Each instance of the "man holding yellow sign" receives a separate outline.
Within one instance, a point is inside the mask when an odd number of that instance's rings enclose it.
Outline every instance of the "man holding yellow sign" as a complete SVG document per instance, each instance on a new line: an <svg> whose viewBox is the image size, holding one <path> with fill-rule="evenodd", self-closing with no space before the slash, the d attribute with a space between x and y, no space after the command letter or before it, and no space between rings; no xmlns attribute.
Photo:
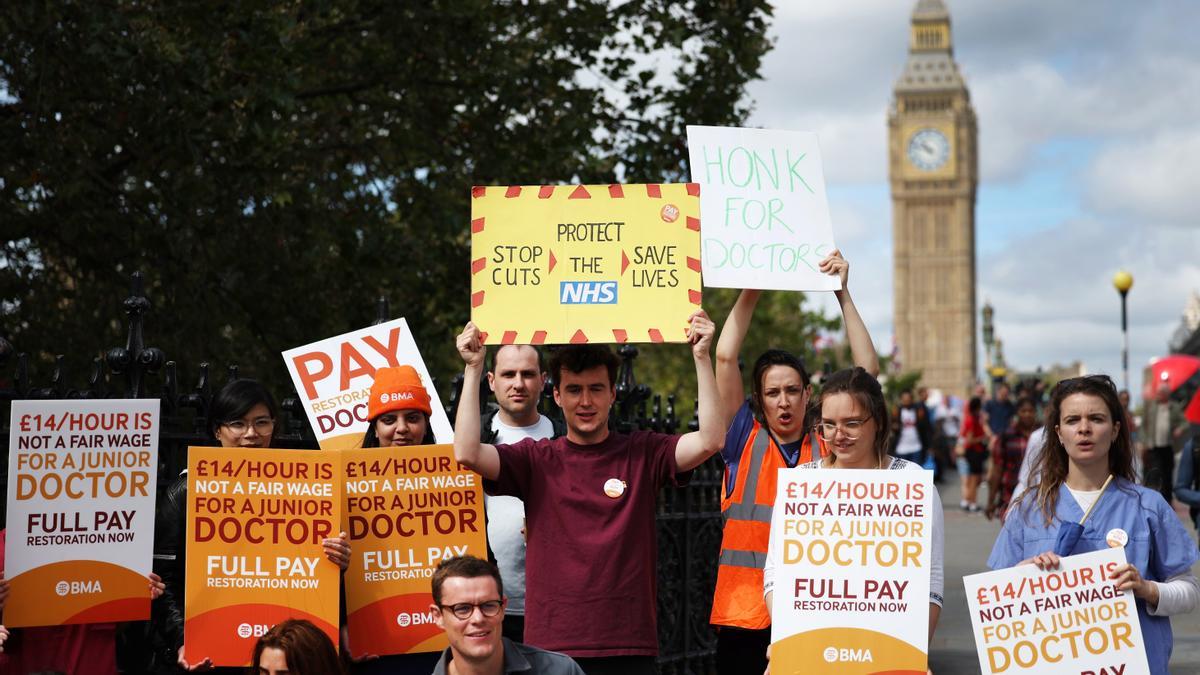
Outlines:
<svg viewBox="0 0 1200 675"><path fill-rule="evenodd" d="M573 345L559 348L550 363L555 400L563 411L568 430L566 437L496 445L480 443L478 394L484 359L482 339L474 323L468 323L456 343L466 365L455 430L455 454L458 461L483 475L487 493L520 497L526 504L528 538L525 636L528 643L573 656L588 674L609 673L636 675L654 673L657 650L655 509L657 492L663 484L685 482L685 474L721 449L724 439L709 348L715 326L702 310L692 314L686 336L691 344L698 382L700 430L681 436L638 431L628 435L609 431L608 419L615 396L615 381L619 358L605 345Z"/></svg>

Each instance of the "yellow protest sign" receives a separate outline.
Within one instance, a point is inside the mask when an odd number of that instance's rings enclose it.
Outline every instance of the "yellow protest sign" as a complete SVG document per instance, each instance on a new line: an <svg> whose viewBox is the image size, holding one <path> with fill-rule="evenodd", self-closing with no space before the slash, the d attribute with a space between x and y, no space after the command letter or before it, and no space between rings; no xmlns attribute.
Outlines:
<svg viewBox="0 0 1200 675"><path fill-rule="evenodd" d="M485 344L684 342L688 318L701 304L699 185L679 184L475 187L472 194L472 319L484 335Z"/></svg>

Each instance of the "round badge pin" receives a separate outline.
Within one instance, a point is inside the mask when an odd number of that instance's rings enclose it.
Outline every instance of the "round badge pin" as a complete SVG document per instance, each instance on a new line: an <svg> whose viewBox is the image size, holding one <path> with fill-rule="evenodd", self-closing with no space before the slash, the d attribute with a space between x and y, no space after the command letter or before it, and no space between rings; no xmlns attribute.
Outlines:
<svg viewBox="0 0 1200 675"><path fill-rule="evenodd" d="M609 478L604 485L604 492L609 498L616 499L622 496L626 488L626 483L620 479L614 478Z"/></svg>
<svg viewBox="0 0 1200 675"><path fill-rule="evenodd" d="M1123 529L1115 528L1106 533L1106 541L1109 546L1113 548L1124 547L1128 541L1128 535Z"/></svg>

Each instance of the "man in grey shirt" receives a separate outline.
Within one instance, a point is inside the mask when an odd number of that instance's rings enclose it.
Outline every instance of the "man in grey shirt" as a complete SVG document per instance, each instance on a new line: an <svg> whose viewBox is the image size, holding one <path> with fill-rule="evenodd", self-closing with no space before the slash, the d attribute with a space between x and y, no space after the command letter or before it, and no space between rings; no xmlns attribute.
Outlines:
<svg viewBox="0 0 1200 675"><path fill-rule="evenodd" d="M567 655L551 652L510 640L502 636L503 611L507 603L500 574L496 566L484 560L470 556L457 556L441 562L432 578L433 603L430 607L438 625L446 634L450 643L433 670L433 675L499 675L513 673L527 673L541 675L585 675L579 665Z"/></svg>
<svg viewBox="0 0 1200 675"><path fill-rule="evenodd" d="M499 408L483 413L481 420L481 442L492 444L513 444L525 438L555 438L565 434L565 426L539 413L538 406L546 379L541 353L534 347L527 345L504 345L497 349L487 379ZM503 626L504 636L516 642L523 642L524 629L525 571L525 515L523 502L516 497L487 495L485 499L488 542L501 573L508 582L509 598Z"/></svg>

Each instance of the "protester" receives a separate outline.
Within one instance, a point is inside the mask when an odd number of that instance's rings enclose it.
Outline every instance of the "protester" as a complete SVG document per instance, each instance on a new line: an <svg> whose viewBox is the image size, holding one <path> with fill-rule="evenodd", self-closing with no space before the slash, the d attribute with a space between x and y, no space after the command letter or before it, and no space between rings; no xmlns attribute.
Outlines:
<svg viewBox="0 0 1200 675"><path fill-rule="evenodd" d="M1194 434L1187 442L1182 450L1174 488L1174 497L1189 507L1189 514L1198 532L1200 532L1200 442Z"/></svg>
<svg viewBox="0 0 1200 675"><path fill-rule="evenodd" d="M161 499L156 514L154 567L167 585L164 594L152 607L152 643L160 668L169 672L176 666L187 671L209 671L232 674L242 672L241 668L213 669L210 658L194 655L190 662L186 656L183 641L187 527L187 474L186 469L168 488ZM210 402L207 427L221 447L255 449L271 447L278 413L275 400L262 384L252 379L233 379L220 389ZM325 538L323 545L326 557L344 571L348 567L350 547L346 533L340 533L339 538Z"/></svg>
<svg viewBox="0 0 1200 675"><path fill-rule="evenodd" d="M107 622L7 629L0 625L0 674L14 674L63 672L72 675L117 675L119 671L118 634L123 624ZM0 617L10 594L9 583L4 577L7 529L0 529ZM163 592L164 585L160 576L152 572L148 576L149 597L153 600L159 598Z"/></svg>
<svg viewBox="0 0 1200 675"><path fill-rule="evenodd" d="M504 607L508 602L498 567L484 560L470 556L455 556L440 563L432 578L433 603L430 607L438 626L446 633L449 643L433 671L434 675L460 674L485 675L502 675L508 673L531 673L539 675L583 675L583 669L568 656L526 645L503 636L501 628Z"/></svg>
<svg viewBox="0 0 1200 675"><path fill-rule="evenodd" d="M431 397L421 380L419 373L410 364L377 369L369 395L368 406L369 424L362 442L362 448L391 447L403 447L434 444L435 440L430 419L432 412ZM349 671L354 675L381 675L393 673L428 673L439 658L437 652L390 655L365 654L350 658ZM344 624L342 630L343 651L349 656L353 638Z"/></svg>
<svg viewBox="0 0 1200 675"><path fill-rule="evenodd" d="M1111 576L1119 589L1133 591L1151 673L1166 675L1173 643L1169 616L1192 611L1200 599L1200 587L1189 569L1197 561L1197 548L1173 511L1158 492L1136 485L1132 471L1132 447L1115 386L1106 375L1064 379L1053 389L1047 412L1046 442L1029 490L1014 502L989 559L988 566L997 569L1032 563L1042 570L1058 568L1060 557L1054 551L1061 523L1078 523L1090 508L1091 512L1072 554L1097 551L1123 541L1127 562L1113 570ZM1111 475L1111 485L1103 489Z"/></svg>
<svg viewBox="0 0 1200 675"><path fill-rule="evenodd" d="M300 619L288 619L277 624L259 638L254 648L251 661L253 675L340 675L343 671L339 663L337 651L333 643L326 634L309 621Z"/></svg>
<svg viewBox="0 0 1200 675"><path fill-rule="evenodd" d="M1171 390L1168 382L1161 382L1156 390L1154 400L1147 402L1143 427L1144 441L1147 445L1143 456L1144 470L1142 485L1159 491L1168 503L1172 501L1172 491L1176 444L1182 443L1188 424L1179 405L1170 399Z"/></svg>
<svg viewBox="0 0 1200 675"><path fill-rule="evenodd" d="M721 506L724 518L722 547L710 621L717 629L717 672L722 673L760 672L765 664L764 652L770 641L770 616L762 600L762 559L767 550L769 521L775 497L777 471L823 456L827 452L818 436L808 434L805 422L810 392L809 374L799 358L789 352L772 348L758 357L752 370L751 391L747 399L739 364L739 354L761 291L743 289L724 324L716 348L716 373L724 426L728 428L721 456L725 465ZM848 291L849 265L836 250L820 263L819 270L840 277L841 289L834 293L841 307L854 362L873 372L878 372L878 359L869 334Z"/></svg>
<svg viewBox="0 0 1200 675"><path fill-rule="evenodd" d="M956 448L958 467L962 483L962 497L959 505L964 511L975 512L981 510L977 503L978 495L978 488L983 478L987 455L988 432L981 419L982 401L977 397L972 397L968 403L960 430L959 442Z"/></svg>
<svg viewBox="0 0 1200 675"><path fill-rule="evenodd" d="M889 415L881 386L876 378L860 367L836 371L824 384L819 400L820 417L817 427L830 452L827 456L800 466L804 469L924 470L920 465L887 454L890 427ZM944 515L936 485L932 494L929 611L928 636L931 641L939 619L944 597ZM774 582L774 568L771 562L775 551L772 547L764 572L764 594L766 605L770 608ZM772 538L771 547L779 545Z"/></svg>
<svg viewBox="0 0 1200 675"><path fill-rule="evenodd" d="M1017 413L1007 430L993 439L991 450L991 463L988 476L988 504L986 515L988 519L998 516L1002 518L1012 500L1020 478L1020 469L1030 437L1037 425L1036 406L1030 398L1020 398L1017 403Z"/></svg>
<svg viewBox="0 0 1200 675"><path fill-rule="evenodd" d="M469 322L456 342L466 367L455 427L455 454L458 461L483 475L487 493L521 497L525 503L528 529L525 636L528 643L572 655L588 674L611 673L630 675L656 673L657 633L655 501L660 486L684 482L680 474L697 466L721 449L723 430L709 351L714 326L702 310L691 315L686 337L691 344L697 377L700 430L681 436L639 431L627 435L608 429L619 358L605 345L569 345L556 350L551 362L555 401L564 412L568 435L557 439L525 439L513 445L489 445L479 441L478 392L485 354L477 327Z"/></svg>
<svg viewBox="0 0 1200 675"><path fill-rule="evenodd" d="M530 345L503 345L495 351L492 368L486 374L498 407L482 413L480 422L481 442L495 444L513 444L525 438L558 438L566 433L565 424L539 413L538 406L546 380L541 351ZM508 580L508 593L503 626L504 636L516 643L524 641L525 586L525 560L526 552L524 504L516 496L485 496L488 544L504 578Z"/></svg>
<svg viewBox="0 0 1200 675"><path fill-rule="evenodd" d="M906 389L900 393L899 404L892 414L892 436L892 455L925 467L927 454L931 449L933 433L927 410L923 403L915 401L912 390Z"/></svg>
<svg viewBox="0 0 1200 675"><path fill-rule="evenodd" d="M1016 411L1016 407L1010 398L1010 389L1008 384L1000 383L996 389L994 398L986 401L983 405L984 417L989 428L991 437L998 435L1008 428L1012 418Z"/></svg>

